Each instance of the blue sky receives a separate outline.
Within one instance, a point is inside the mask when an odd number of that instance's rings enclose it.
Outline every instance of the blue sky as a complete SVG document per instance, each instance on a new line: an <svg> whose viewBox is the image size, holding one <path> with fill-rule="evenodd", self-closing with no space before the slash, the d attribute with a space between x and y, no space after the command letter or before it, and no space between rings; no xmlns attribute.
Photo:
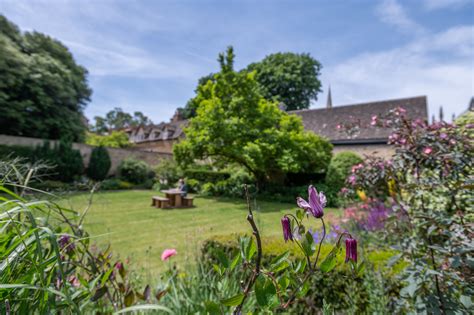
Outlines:
<svg viewBox="0 0 474 315"><path fill-rule="evenodd" d="M331 85L333 104L337 105L421 95L427 95L431 113L437 113L439 106L443 105L446 117L463 112L474 92L474 0L427 0L411 1L391 0L371 1L367 0L287 1L162 1L154 0L131 1L82 0L70 1L0 0L0 12L24 30L36 30L53 36L68 46L79 63L90 69L89 81L94 93L86 111L88 118L104 114L114 107L121 107L126 111L142 111L156 122L169 120L177 107L184 106L187 100L193 96L198 78L218 69L217 55L229 45L233 45L236 53L236 65L239 69L272 53L285 51L309 53L323 64L321 81L324 91L311 106L315 108L325 105L327 88Z"/></svg>

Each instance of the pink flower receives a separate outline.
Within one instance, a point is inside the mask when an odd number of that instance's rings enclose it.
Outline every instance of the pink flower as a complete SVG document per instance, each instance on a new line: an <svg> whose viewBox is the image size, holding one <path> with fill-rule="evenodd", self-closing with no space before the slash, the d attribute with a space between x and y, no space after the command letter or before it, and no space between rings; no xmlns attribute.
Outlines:
<svg viewBox="0 0 474 315"><path fill-rule="evenodd" d="M440 136L441 139L447 139L448 137L449 136L445 133L441 133Z"/></svg>
<svg viewBox="0 0 474 315"><path fill-rule="evenodd" d="M171 257L177 254L177 253L176 249L165 249L162 254L161 256L161 260L164 261L168 260Z"/></svg>
<svg viewBox="0 0 474 315"><path fill-rule="evenodd" d="M68 280L70 284L74 287L76 287L76 288L80 286L80 282L78 278L76 276L70 275L72 276L69 276Z"/></svg>
<svg viewBox="0 0 474 315"><path fill-rule="evenodd" d="M432 148L430 147L426 147L423 151L424 153L428 155L432 153Z"/></svg>
<svg viewBox="0 0 474 315"><path fill-rule="evenodd" d="M351 175L348 179L349 184L354 185L355 185L356 181L356 177L353 175Z"/></svg>

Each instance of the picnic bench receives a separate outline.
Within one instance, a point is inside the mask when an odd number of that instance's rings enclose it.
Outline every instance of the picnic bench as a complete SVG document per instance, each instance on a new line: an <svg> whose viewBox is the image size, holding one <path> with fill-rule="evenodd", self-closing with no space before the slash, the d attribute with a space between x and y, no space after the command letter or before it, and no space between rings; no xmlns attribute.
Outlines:
<svg viewBox="0 0 474 315"><path fill-rule="evenodd" d="M152 199L152 206L154 206L157 208L168 208L170 204L170 202L169 198L162 197L158 196L153 196Z"/></svg>
<svg viewBox="0 0 474 315"><path fill-rule="evenodd" d="M195 198L191 197L189 197L187 196L182 198L183 204L183 206L188 207L193 207L193 199Z"/></svg>

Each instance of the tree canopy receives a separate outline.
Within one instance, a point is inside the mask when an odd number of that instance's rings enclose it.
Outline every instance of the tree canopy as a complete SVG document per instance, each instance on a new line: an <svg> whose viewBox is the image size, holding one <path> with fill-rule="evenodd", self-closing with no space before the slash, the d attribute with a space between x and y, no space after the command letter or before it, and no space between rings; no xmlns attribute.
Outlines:
<svg viewBox="0 0 474 315"><path fill-rule="evenodd" d="M93 133L88 132L87 134L85 143L94 146L102 146L107 147L122 148L129 147L131 144L128 136L125 132L121 131L113 131L106 135L101 135Z"/></svg>
<svg viewBox="0 0 474 315"><path fill-rule="evenodd" d="M137 111L134 112L133 115L123 111L122 108L117 107L105 114L105 117L94 116L95 124L91 126L91 130L97 134L101 134L129 127L135 127L141 125L148 125L153 123L148 117L141 112Z"/></svg>
<svg viewBox="0 0 474 315"><path fill-rule="evenodd" d="M321 90L321 83L318 77L320 74L321 64L307 53L299 54L287 52L289 53L278 53L269 55L259 62L250 64L246 70L250 72L256 70L256 79L260 86L263 97L280 102L284 103L287 110L307 109L310 105L311 100L317 100L317 95Z"/></svg>
<svg viewBox="0 0 474 315"><path fill-rule="evenodd" d="M83 113L92 92L87 83L87 70L76 63L71 53L62 43L46 35L36 32L21 33L18 27L0 15L0 106L2 110L0 117L0 133L7 134L52 139L66 138L76 141L82 141L87 127Z"/></svg>
<svg viewBox="0 0 474 315"><path fill-rule="evenodd" d="M281 182L287 172L325 172L331 157L332 145L326 140L310 132L305 132L300 118L295 115L290 115L278 108L277 102L265 99L261 94L261 90L255 78L255 72L236 72L233 67L234 57L233 48L229 47L226 54L219 54L220 72L214 75L214 80L209 80L204 85L200 86L195 100L198 105L195 117L191 119L188 127L185 131L187 138L174 147L175 159L183 166L197 159L211 158L216 161L224 161L237 163L244 167L255 176L260 183L271 182Z"/></svg>
<svg viewBox="0 0 474 315"><path fill-rule="evenodd" d="M309 108L311 100L317 100L318 93L321 92L321 83L319 79L321 67L320 63L308 54L303 54L289 53L278 53L267 56L262 61L250 64L240 72L255 72L255 79L257 82L262 96L267 99L279 102L284 104L286 110L293 110ZM195 116L199 103L196 96L188 101L185 107L180 109L185 118L190 118ZM215 72L199 78L197 87L195 91L197 96L200 88L204 86L209 80L215 82Z"/></svg>

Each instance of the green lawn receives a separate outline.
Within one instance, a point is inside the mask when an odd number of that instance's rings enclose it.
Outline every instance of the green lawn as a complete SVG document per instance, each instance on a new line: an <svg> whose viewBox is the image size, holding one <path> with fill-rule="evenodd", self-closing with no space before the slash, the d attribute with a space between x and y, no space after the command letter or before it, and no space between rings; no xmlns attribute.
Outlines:
<svg viewBox="0 0 474 315"><path fill-rule="evenodd" d="M153 275L167 267L161 260L160 256L164 248L176 248L179 254L174 259L179 265L187 261L192 262L196 259L201 242L210 236L234 233L242 233L251 231L246 219L247 209L244 200L221 198L195 197L195 208L164 210L151 207L151 196L158 194L152 191L138 190L129 191L96 193L93 198L93 202L85 221L85 228L91 235L96 243L101 246L111 243L114 254L124 259L129 257L136 268L144 268L148 275ZM280 220L282 215L296 205L272 202L256 201L256 212L257 222L263 236L281 235ZM79 194L69 198L67 202L73 208L81 212L86 207L89 195L85 194ZM339 215L339 210L327 208L326 212L334 217Z"/></svg>

